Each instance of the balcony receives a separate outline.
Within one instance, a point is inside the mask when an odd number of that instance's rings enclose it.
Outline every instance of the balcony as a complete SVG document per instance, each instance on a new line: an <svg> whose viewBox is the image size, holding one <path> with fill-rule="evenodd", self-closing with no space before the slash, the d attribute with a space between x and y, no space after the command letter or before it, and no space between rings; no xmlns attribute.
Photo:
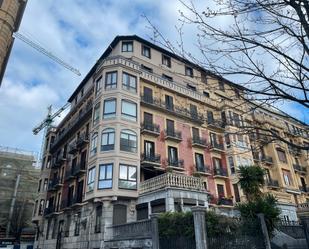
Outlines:
<svg viewBox="0 0 309 249"><path fill-rule="evenodd" d="M214 178L227 178L228 176L227 170L222 168L214 168Z"/></svg>
<svg viewBox="0 0 309 249"><path fill-rule="evenodd" d="M211 143L210 146L210 151L222 153L220 152L224 152L224 146L223 144L215 143Z"/></svg>
<svg viewBox="0 0 309 249"><path fill-rule="evenodd" d="M204 165L194 165L195 170L196 168L196 173L206 175L211 175L211 172L208 166Z"/></svg>
<svg viewBox="0 0 309 249"><path fill-rule="evenodd" d="M229 206L233 206L233 200L232 198L220 197L218 199L218 203L216 204L220 205Z"/></svg>
<svg viewBox="0 0 309 249"><path fill-rule="evenodd" d="M83 134L78 138L76 142L76 146L77 148L81 148L85 145L89 143L89 135L85 133Z"/></svg>
<svg viewBox="0 0 309 249"><path fill-rule="evenodd" d="M167 162L169 168L170 167L176 169L183 169L184 165L184 160L180 159L174 160L169 160L169 158Z"/></svg>
<svg viewBox="0 0 309 249"><path fill-rule="evenodd" d="M299 189L300 191L305 193L309 193L309 187L305 186L299 186Z"/></svg>
<svg viewBox="0 0 309 249"><path fill-rule="evenodd" d="M209 119L207 121L208 128L214 129L217 130L223 130L224 128L224 124L221 120Z"/></svg>
<svg viewBox="0 0 309 249"><path fill-rule="evenodd" d="M147 123L143 122L142 124L141 122L141 133L143 134L147 134L155 136L159 136L160 134L160 126L156 124L152 123Z"/></svg>
<svg viewBox="0 0 309 249"><path fill-rule="evenodd" d="M161 156L159 154L149 155L145 153L142 153L141 156L141 165L144 167L156 167L160 168L161 164Z"/></svg>
<svg viewBox="0 0 309 249"><path fill-rule="evenodd" d="M177 142L181 142L182 140L182 133L179 131L172 130L166 129L165 132L165 139L170 140Z"/></svg>
<svg viewBox="0 0 309 249"><path fill-rule="evenodd" d="M293 167L296 173L305 174L306 174L307 170L306 167L301 166L297 164L293 164Z"/></svg>
<svg viewBox="0 0 309 249"><path fill-rule="evenodd" d="M150 106L153 108L157 109L162 110L176 116L201 124L203 124L205 119L203 115L197 112L192 112L189 110L183 107L172 105L168 105L163 101L160 99L150 96L145 96L145 95L141 97L141 100L142 104Z"/></svg>
<svg viewBox="0 0 309 249"><path fill-rule="evenodd" d="M278 180L273 180L271 179L267 181L266 182L267 187L271 188L272 189L279 189L280 188Z"/></svg>
<svg viewBox="0 0 309 249"><path fill-rule="evenodd" d="M58 178L51 180L49 183L48 187L48 191L55 191L59 189L59 188L63 186L63 185L60 178Z"/></svg>
<svg viewBox="0 0 309 249"><path fill-rule="evenodd" d="M86 170L85 163L81 163L76 165L74 166L76 167L72 168L72 175L74 176L78 176L86 173Z"/></svg>
<svg viewBox="0 0 309 249"><path fill-rule="evenodd" d="M82 195L81 194L79 195L75 195L72 200L72 206L71 204L72 207L81 206L82 204Z"/></svg>
<svg viewBox="0 0 309 249"><path fill-rule="evenodd" d="M206 139L203 139L199 137L193 137L192 142L192 146L195 147L205 148L207 147L207 143Z"/></svg>
<svg viewBox="0 0 309 249"><path fill-rule="evenodd" d="M75 142L72 142L74 143L69 145L68 153L74 155L78 150L78 148Z"/></svg>
<svg viewBox="0 0 309 249"><path fill-rule="evenodd" d="M53 206L48 206L50 207L45 208L44 212L44 216L46 216L50 215L55 212L55 210Z"/></svg>
<svg viewBox="0 0 309 249"><path fill-rule="evenodd" d="M273 158L270 156L263 156L262 159L263 162L267 164L273 164Z"/></svg>
<svg viewBox="0 0 309 249"><path fill-rule="evenodd" d="M73 173L73 170L71 169L67 170L66 169L65 176L65 181L69 181L70 180L75 179L75 177Z"/></svg>
<svg viewBox="0 0 309 249"><path fill-rule="evenodd" d="M72 204L72 202L66 199L64 200L62 200L61 203L61 210L65 210L70 209L70 207Z"/></svg>
<svg viewBox="0 0 309 249"><path fill-rule="evenodd" d="M143 194L163 189L170 188L174 188L188 190L199 191L206 192L207 191L203 182L201 178L190 176L180 174L166 173L161 175L160 175L140 183L139 194Z"/></svg>
<svg viewBox="0 0 309 249"><path fill-rule="evenodd" d="M301 155L301 150L292 146L288 145L288 147L290 154L294 155L292 156L297 156Z"/></svg>

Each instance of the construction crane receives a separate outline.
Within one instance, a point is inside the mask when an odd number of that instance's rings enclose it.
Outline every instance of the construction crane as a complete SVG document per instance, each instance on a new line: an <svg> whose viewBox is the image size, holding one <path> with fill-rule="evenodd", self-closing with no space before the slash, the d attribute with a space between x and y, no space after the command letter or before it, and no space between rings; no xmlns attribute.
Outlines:
<svg viewBox="0 0 309 249"><path fill-rule="evenodd" d="M24 35L18 32L16 32L12 34L14 38L17 38L29 45L41 53L47 56L56 62L74 73L79 76L81 75L81 74L78 69L76 69L56 56L49 51L48 51L40 45Z"/></svg>
<svg viewBox="0 0 309 249"><path fill-rule="evenodd" d="M52 115L52 106L49 106L48 109L48 113L45 119L38 125L32 130L34 135L37 135L42 129L47 128L47 131L50 128L53 121L56 117L59 117L62 112L70 106L70 103L67 103L58 110L54 113Z"/></svg>
<svg viewBox="0 0 309 249"><path fill-rule="evenodd" d="M45 143L46 135L49 129L50 129L55 118L60 116L60 114L70 106L70 103L67 103L59 109L54 113L52 113L52 106L49 106L48 109L48 113L46 117L40 124L33 128L33 134L36 135L43 129L44 129L44 132L41 147L39 158L40 163L42 163L43 152L45 147Z"/></svg>

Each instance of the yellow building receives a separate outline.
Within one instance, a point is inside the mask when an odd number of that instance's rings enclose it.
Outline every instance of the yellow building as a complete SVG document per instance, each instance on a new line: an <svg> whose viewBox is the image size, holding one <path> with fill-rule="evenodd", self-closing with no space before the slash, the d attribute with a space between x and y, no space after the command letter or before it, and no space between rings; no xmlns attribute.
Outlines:
<svg viewBox="0 0 309 249"><path fill-rule="evenodd" d="M272 142L260 147L265 139L259 134L243 132L243 127L248 124L256 126L273 128L281 135L293 140L297 144L304 144L308 139L307 126L280 113L261 108L253 112L249 103L244 101L243 88L215 75L183 58L176 55L137 36L117 36L108 48L79 85L69 99L71 110L62 122L48 133L41 182L46 187L41 187L40 201L42 205L41 212L34 213L34 220L38 225L39 236L36 244L40 248L55 248L56 244L83 245L87 236L87 241L91 241L91 248L100 247L110 236L109 227L133 221L146 219L153 213L188 210L193 206L203 206L230 215L235 215L234 204L244 198L237 182L237 168L241 165L249 165L259 163L268 170L266 191L271 191L278 197L283 216L296 219L296 203L306 201L307 190L306 183L308 162L303 151L297 152L280 143Z"/></svg>

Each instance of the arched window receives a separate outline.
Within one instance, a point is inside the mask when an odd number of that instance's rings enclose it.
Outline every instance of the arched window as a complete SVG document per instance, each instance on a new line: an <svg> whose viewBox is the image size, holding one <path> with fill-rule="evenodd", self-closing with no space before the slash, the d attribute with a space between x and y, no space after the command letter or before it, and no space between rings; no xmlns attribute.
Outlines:
<svg viewBox="0 0 309 249"><path fill-rule="evenodd" d="M105 151L114 150L115 136L115 129L111 128L107 128L102 131L101 140L101 151Z"/></svg>
<svg viewBox="0 0 309 249"><path fill-rule="evenodd" d="M135 132L130 130L123 130L121 131L120 142L120 150L125 151L132 152L136 152L137 150L137 136Z"/></svg>
<svg viewBox="0 0 309 249"><path fill-rule="evenodd" d="M97 147L98 133L94 133L92 136L91 143L90 154L91 156L96 154L97 152Z"/></svg>

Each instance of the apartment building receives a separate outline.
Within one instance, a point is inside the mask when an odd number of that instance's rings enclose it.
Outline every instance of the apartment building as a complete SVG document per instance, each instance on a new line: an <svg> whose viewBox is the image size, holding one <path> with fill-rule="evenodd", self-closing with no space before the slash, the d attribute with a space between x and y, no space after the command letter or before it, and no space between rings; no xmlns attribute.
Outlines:
<svg viewBox="0 0 309 249"><path fill-rule="evenodd" d="M0 87L3 78L6 67L10 54L13 44L14 38L12 37L12 33L18 31L21 21L27 2L27 0L0 0Z"/></svg>
<svg viewBox="0 0 309 249"><path fill-rule="evenodd" d="M282 143L266 141L265 134L255 133L243 133L241 127L247 124L275 129L281 135L298 144L308 143L309 134L307 126L280 113L271 112L266 108L252 109L249 103L244 101L243 88L213 74L191 62L137 36L117 36L76 89L69 99L71 110L60 124L47 134L39 191L41 199L36 200L41 205L33 215L38 228L37 239L37 248L100 248L110 237L111 227L133 221L146 219L153 213L169 211L185 211L197 205L215 209L229 215L235 214L234 204L245 198L237 184L237 166L258 163L267 170L267 186L264 190L274 193L279 200L284 215L292 219L296 219L296 204L307 200L307 170L308 162L304 151L295 152Z"/></svg>

